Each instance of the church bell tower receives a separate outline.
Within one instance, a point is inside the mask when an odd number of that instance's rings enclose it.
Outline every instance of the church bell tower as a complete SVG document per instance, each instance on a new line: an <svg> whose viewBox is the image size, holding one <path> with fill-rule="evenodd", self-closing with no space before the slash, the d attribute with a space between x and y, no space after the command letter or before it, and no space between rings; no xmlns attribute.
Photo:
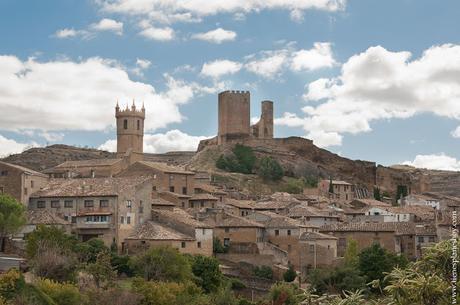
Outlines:
<svg viewBox="0 0 460 305"><path fill-rule="evenodd" d="M137 111L134 99L130 110L127 105L125 110L120 109L118 102L115 108L115 112L117 129L117 156L122 157L127 154L138 155L142 160L143 150L144 120L145 120L145 109L143 104L141 109Z"/></svg>

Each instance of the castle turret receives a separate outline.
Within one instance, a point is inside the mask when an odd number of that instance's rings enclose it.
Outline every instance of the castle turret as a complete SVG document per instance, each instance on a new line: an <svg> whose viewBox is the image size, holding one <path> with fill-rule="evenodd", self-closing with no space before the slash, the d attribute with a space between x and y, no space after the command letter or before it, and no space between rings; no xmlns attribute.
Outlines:
<svg viewBox="0 0 460 305"><path fill-rule="evenodd" d="M250 136L250 95L249 91L225 91L218 94L218 144L222 144L234 140L244 139Z"/></svg>
<svg viewBox="0 0 460 305"><path fill-rule="evenodd" d="M137 110L133 99L133 103L130 110L127 105L125 110L121 110L117 102L115 110L117 129L117 154L119 158L129 153L139 155L142 159L143 149L144 121L145 119L145 109L143 106L141 110Z"/></svg>

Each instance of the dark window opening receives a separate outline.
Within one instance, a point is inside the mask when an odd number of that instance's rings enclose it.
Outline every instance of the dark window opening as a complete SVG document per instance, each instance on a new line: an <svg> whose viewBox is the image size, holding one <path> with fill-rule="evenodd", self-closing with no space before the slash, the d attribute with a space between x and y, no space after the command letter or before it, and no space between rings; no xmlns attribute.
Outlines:
<svg viewBox="0 0 460 305"><path fill-rule="evenodd" d="M123 127L124 125L124 129L128 129L128 121L129 120L125 119L123 125L124 123Z"/></svg>
<svg viewBox="0 0 460 305"><path fill-rule="evenodd" d="M140 122L141 121L137 120L137 130L140 130Z"/></svg>

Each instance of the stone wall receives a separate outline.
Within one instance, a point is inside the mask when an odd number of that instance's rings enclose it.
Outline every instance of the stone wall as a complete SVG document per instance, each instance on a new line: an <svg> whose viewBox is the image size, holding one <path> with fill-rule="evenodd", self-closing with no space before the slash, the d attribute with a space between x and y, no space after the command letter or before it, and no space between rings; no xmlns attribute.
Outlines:
<svg viewBox="0 0 460 305"><path fill-rule="evenodd" d="M225 91L218 94L218 143L221 144L237 139L249 137L250 133L250 95L249 91Z"/></svg>

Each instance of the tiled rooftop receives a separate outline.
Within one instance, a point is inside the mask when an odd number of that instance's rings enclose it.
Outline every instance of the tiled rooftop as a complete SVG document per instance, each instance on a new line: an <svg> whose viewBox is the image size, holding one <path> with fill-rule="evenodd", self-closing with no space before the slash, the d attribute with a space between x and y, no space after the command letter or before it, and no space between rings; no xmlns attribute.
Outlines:
<svg viewBox="0 0 460 305"><path fill-rule="evenodd" d="M164 163L159 162L143 161L139 161L135 163L138 163L144 165L153 169L155 169L166 173L179 174L193 175L196 173L189 171L188 171L182 168L168 165Z"/></svg>
<svg viewBox="0 0 460 305"><path fill-rule="evenodd" d="M126 239L154 240L194 240L194 238L181 233L177 231L172 228L165 226L153 221L147 221L138 227L133 234Z"/></svg>
<svg viewBox="0 0 460 305"><path fill-rule="evenodd" d="M191 215L185 211L179 208L173 208L173 210L160 210L158 209L152 210L152 214L156 214L165 221L170 220L174 222L181 223L192 227L199 228L210 228L210 226L202 222L197 220Z"/></svg>
<svg viewBox="0 0 460 305"><path fill-rule="evenodd" d="M63 219L53 214L46 210L28 210L26 213L27 224L34 225L42 224L47 225L62 225L69 224L69 222L67 222Z"/></svg>

